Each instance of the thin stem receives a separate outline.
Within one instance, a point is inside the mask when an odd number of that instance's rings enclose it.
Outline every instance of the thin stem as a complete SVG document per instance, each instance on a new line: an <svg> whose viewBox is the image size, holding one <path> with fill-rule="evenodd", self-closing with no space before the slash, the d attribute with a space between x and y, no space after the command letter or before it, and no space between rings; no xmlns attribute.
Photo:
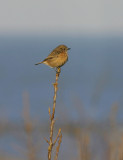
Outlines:
<svg viewBox="0 0 123 160"><path fill-rule="evenodd" d="M53 135L55 120L54 118L56 105L56 100L58 88L58 80L60 73L61 69L60 71L60 68L57 68L56 75L55 83L53 84L54 88L54 93L53 102L53 106L52 115L49 107L49 112L50 122L51 120L50 125L50 139L51 140L47 141L49 145L48 148L48 160L51 160L51 155L53 147L55 144L57 140L58 139L61 132L61 129L59 129L59 131L54 142L53 141Z"/></svg>
<svg viewBox="0 0 123 160"><path fill-rule="evenodd" d="M58 155L60 147L62 140L62 132L60 136L59 135L58 146L56 148L56 154L54 160L58 160Z"/></svg>

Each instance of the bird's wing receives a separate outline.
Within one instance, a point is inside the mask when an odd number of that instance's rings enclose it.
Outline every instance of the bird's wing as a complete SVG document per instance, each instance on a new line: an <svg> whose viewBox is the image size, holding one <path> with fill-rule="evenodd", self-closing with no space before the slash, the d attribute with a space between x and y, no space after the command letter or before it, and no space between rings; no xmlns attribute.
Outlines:
<svg viewBox="0 0 123 160"><path fill-rule="evenodd" d="M47 57L48 58L46 58L42 61L46 61L46 60L58 57L58 56L61 52L58 50L54 49Z"/></svg>
<svg viewBox="0 0 123 160"><path fill-rule="evenodd" d="M43 60L43 62L53 58L58 56L53 52L51 52L48 56L48 57Z"/></svg>
<svg viewBox="0 0 123 160"><path fill-rule="evenodd" d="M55 56L49 56L43 60L43 62L53 58Z"/></svg>

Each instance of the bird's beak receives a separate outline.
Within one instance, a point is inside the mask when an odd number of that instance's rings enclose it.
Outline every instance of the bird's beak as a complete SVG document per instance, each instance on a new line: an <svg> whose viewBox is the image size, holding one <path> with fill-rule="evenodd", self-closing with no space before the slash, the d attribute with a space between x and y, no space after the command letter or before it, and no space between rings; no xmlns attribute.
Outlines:
<svg viewBox="0 0 123 160"><path fill-rule="evenodd" d="M72 48L67 48L67 50L70 50Z"/></svg>

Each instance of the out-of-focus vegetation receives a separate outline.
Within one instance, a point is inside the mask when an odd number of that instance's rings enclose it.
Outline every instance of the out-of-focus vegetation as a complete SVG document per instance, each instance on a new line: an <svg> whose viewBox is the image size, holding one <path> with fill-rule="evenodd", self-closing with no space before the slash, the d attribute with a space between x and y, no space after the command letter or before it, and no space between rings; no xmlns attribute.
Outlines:
<svg viewBox="0 0 123 160"><path fill-rule="evenodd" d="M116 160L123 160L123 133L122 124L117 123L117 119L118 105L114 103L111 108L110 114L108 119L102 122L95 122L87 121L87 116L85 124L83 118L83 123L73 123L69 121L69 115L62 113L59 114L59 123L57 120L55 130L57 132L60 124L62 129L63 137L61 149L59 155L59 160L65 159L78 160L91 160L95 159ZM30 110L28 94L26 93L23 97L23 102L24 106L22 114L22 119L21 123L13 122L13 123L8 120L1 121L0 126L0 139L2 139L2 143L0 153L0 160L8 160L12 159L21 160L39 160L47 159L47 145L45 142L44 137L48 137L49 131L49 123L47 122L42 125L36 118L32 119L30 114ZM81 110L80 114L81 114L84 106L76 105L76 109ZM12 139L11 143L6 139ZM53 154L55 154L55 150L54 152Z"/></svg>

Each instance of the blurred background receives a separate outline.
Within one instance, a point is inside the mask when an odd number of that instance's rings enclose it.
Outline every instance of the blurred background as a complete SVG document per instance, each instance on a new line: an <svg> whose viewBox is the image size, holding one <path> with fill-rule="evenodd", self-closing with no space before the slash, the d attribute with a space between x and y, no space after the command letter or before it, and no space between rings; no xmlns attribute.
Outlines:
<svg viewBox="0 0 123 160"><path fill-rule="evenodd" d="M49 137L49 121L48 108L52 107L54 90L52 84L55 79L55 71L47 66L43 65L35 66L34 64L41 61L59 44L64 44L71 48L69 52L69 61L63 66L59 80L59 87L56 108L56 116L57 120L55 126L55 136L59 127L62 129L63 138L59 154L59 160L67 159L76 160L96 160L100 159L111 160L119 160L123 159L123 106L123 29L123 0L92 0L64 0L60 1L56 0L48 1L50 0L21 0L1 1L0 10L0 99L0 160L23 160L42 160L47 159L47 145L44 139Z"/></svg>

